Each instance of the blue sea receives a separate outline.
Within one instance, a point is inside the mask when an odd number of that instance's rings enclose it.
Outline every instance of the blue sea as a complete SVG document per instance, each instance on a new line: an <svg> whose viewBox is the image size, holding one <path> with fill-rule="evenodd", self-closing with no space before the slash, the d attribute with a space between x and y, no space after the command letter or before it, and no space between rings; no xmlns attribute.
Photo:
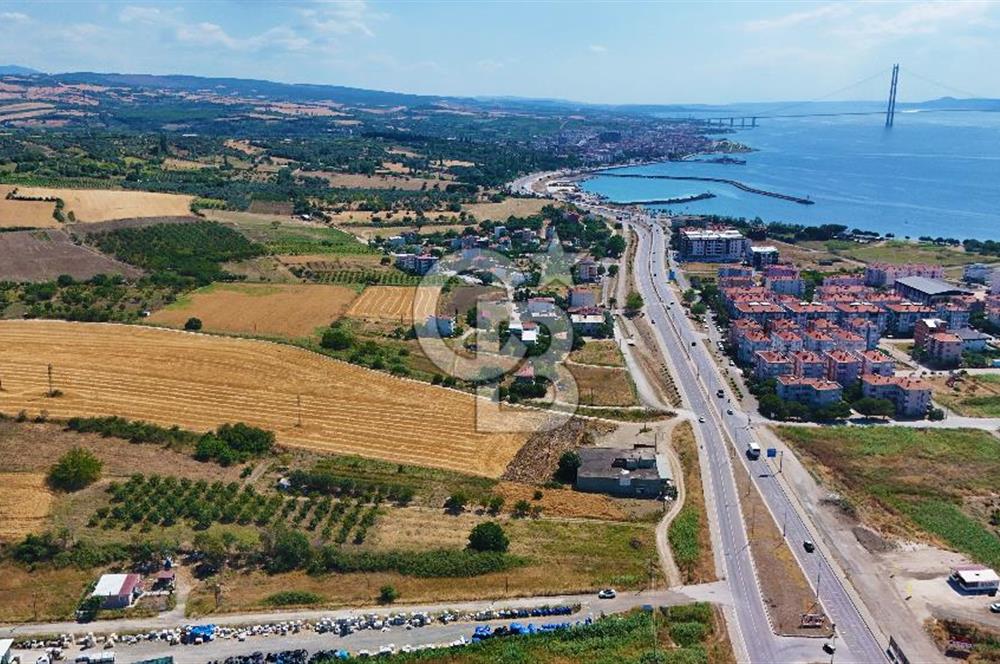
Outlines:
<svg viewBox="0 0 1000 664"><path fill-rule="evenodd" d="M886 129L880 116L773 119L762 119L755 129L738 130L727 137L756 149L752 153L732 155L747 160L745 165L675 162L619 169L615 172L716 177L737 180L754 187L813 200L815 205L805 205L745 192L723 183L621 178L597 176L583 183L583 189L619 202L683 197L709 191L717 197L684 205L650 206L679 213L713 214L815 225L828 223L915 238L922 236L1000 240L1000 113L973 112L959 113L897 112L894 128Z"/></svg>

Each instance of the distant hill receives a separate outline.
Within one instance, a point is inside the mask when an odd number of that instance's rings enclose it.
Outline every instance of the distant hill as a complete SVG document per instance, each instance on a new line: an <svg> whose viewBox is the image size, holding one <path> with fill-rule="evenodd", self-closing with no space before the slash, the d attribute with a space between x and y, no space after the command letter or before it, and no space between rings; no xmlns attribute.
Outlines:
<svg viewBox="0 0 1000 664"><path fill-rule="evenodd" d="M217 94L231 94L250 97L258 96L274 101L292 101L303 102L325 100L333 100L350 105L373 106L389 106L400 105L413 106L441 101L446 98L330 85L292 84L250 79L204 77L184 75L157 75L81 72L51 74L52 79L66 83L84 83L111 86L143 87L190 91L209 90Z"/></svg>
<svg viewBox="0 0 1000 664"><path fill-rule="evenodd" d="M0 65L0 75L32 75L41 74L42 72L34 69L18 65Z"/></svg>

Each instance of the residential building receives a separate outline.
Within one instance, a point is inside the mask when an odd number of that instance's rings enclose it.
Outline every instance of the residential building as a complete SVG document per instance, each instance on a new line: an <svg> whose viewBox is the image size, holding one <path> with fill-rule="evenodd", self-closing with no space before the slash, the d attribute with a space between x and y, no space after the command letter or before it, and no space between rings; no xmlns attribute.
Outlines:
<svg viewBox="0 0 1000 664"><path fill-rule="evenodd" d="M715 262L740 262L749 254L750 242L739 230L719 227L702 229L696 228L684 228L680 230L680 241L679 256L681 260L690 261Z"/></svg>
<svg viewBox="0 0 1000 664"><path fill-rule="evenodd" d="M869 286L884 288L892 287L897 279L916 276L934 279L943 279L945 270L940 266L923 264L902 264L872 263L865 267L864 283Z"/></svg>
<svg viewBox="0 0 1000 664"><path fill-rule="evenodd" d="M765 283L767 288L777 294L801 298L805 292L805 282L799 277L780 275L766 278Z"/></svg>
<svg viewBox="0 0 1000 664"><path fill-rule="evenodd" d="M963 348L962 339L950 332L937 332L929 335L925 341L924 348L929 363L941 367L953 367L960 365Z"/></svg>
<svg viewBox="0 0 1000 664"><path fill-rule="evenodd" d="M589 307L595 306L596 302L594 291L588 288L580 288L578 287L569 289L568 299L570 309Z"/></svg>
<svg viewBox="0 0 1000 664"><path fill-rule="evenodd" d="M803 334L803 346L805 351L821 354L825 353L836 348L837 344L836 340L827 332L821 329L808 329Z"/></svg>
<svg viewBox="0 0 1000 664"><path fill-rule="evenodd" d="M591 307L578 310L570 314L570 320L575 333L584 336L604 336L606 328L606 318L603 309L595 307Z"/></svg>
<svg viewBox="0 0 1000 664"><path fill-rule="evenodd" d="M931 317L935 312L933 308L925 305L910 302L889 303L884 307L888 313L887 331L898 336L906 336L912 334L917 321L923 318Z"/></svg>
<svg viewBox="0 0 1000 664"><path fill-rule="evenodd" d="M984 311L987 320L994 325L1000 326L1000 297L992 295L986 299Z"/></svg>
<svg viewBox="0 0 1000 664"><path fill-rule="evenodd" d="M782 302L787 313L787 317L792 320L797 324L804 326L809 322L820 319L825 319L832 320L836 318L836 310L829 305L821 302L809 302L799 301L795 299L788 299Z"/></svg>
<svg viewBox="0 0 1000 664"><path fill-rule="evenodd" d="M865 282L864 276L859 274L839 274L837 275L833 275L825 276L823 280L823 286L864 286Z"/></svg>
<svg viewBox="0 0 1000 664"><path fill-rule="evenodd" d="M527 299L527 307L529 315L533 318L541 319L544 318L557 318L560 314L553 297L535 297Z"/></svg>
<svg viewBox="0 0 1000 664"><path fill-rule="evenodd" d="M980 352L986 349L987 343L991 338L989 335L969 327L951 329L950 331L962 341L962 352Z"/></svg>
<svg viewBox="0 0 1000 664"><path fill-rule="evenodd" d="M779 304L767 301L738 301L733 304L733 316L737 318L747 318L763 324L770 320L784 317L785 313L785 308Z"/></svg>
<svg viewBox="0 0 1000 664"><path fill-rule="evenodd" d="M792 375L794 370L792 362L788 355L772 351L759 351L754 354L754 377L759 380L765 381L783 375Z"/></svg>
<svg viewBox="0 0 1000 664"><path fill-rule="evenodd" d="M971 307L957 298L950 301L937 304L937 315L948 323L949 329L955 329L968 327L971 319Z"/></svg>
<svg viewBox="0 0 1000 664"><path fill-rule="evenodd" d="M872 374L882 376L891 377L895 375L895 361L889 356L878 350L872 349L867 350L860 354L862 361L862 374Z"/></svg>
<svg viewBox="0 0 1000 664"><path fill-rule="evenodd" d="M927 305L945 301L952 297L970 294L969 290L957 287L940 280L921 276L910 276L895 279L893 288L900 296L909 301L916 302Z"/></svg>
<svg viewBox="0 0 1000 664"><path fill-rule="evenodd" d="M867 302L854 301L852 302L838 302L832 305L836 313L837 321L843 323L846 319L857 318L861 318L872 321L880 331L885 329L888 319L888 314L883 308L873 303Z"/></svg>
<svg viewBox="0 0 1000 664"><path fill-rule="evenodd" d="M578 469L575 487L578 491L601 493L636 498L655 498L675 491L669 463L664 455L656 454L654 447L637 447L631 450L597 447L584 447L578 451L581 463Z"/></svg>
<svg viewBox="0 0 1000 664"><path fill-rule="evenodd" d="M862 372L862 359L857 354L842 350L834 350L826 353L827 371L826 378L846 387L855 383Z"/></svg>
<svg viewBox="0 0 1000 664"><path fill-rule="evenodd" d="M754 269L740 265L725 265L719 267L717 272L718 278L748 278L752 279L754 275Z"/></svg>
<svg viewBox="0 0 1000 664"><path fill-rule="evenodd" d="M753 268L760 270L769 265L777 264L779 257L779 252L777 248L773 246L751 246L750 251L750 261Z"/></svg>
<svg viewBox="0 0 1000 664"><path fill-rule="evenodd" d="M765 267L762 271L764 279L781 278L796 278L800 277L800 270L793 265L787 264L776 264Z"/></svg>
<svg viewBox="0 0 1000 664"><path fill-rule="evenodd" d="M971 283L982 283L984 284L988 282L992 272L992 268L986 264L980 263L974 263L965 266L963 273L963 281Z"/></svg>
<svg viewBox="0 0 1000 664"><path fill-rule="evenodd" d="M100 599L102 609L121 609L129 607L142 594L141 577L137 574L103 574L90 596Z"/></svg>
<svg viewBox="0 0 1000 664"><path fill-rule="evenodd" d="M777 395L781 400L794 401L816 407L823 407L830 406L840 401L842 397L842 388L839 384L825 379L783 375L777 378Z"/></svg>
<svg viewBox="0 0 1000 664"><path fill-rule="evenodd" d="M850 318L841 322L844 328L853 332L864 339L866 349L872 349L876 348L881 336L881 330L877 325L870 320L863 318Z"/></svg>
<svg viewBox="0 0 1000 664"><path fill-rule="evenodd" d="M864 397L889 400L895 405L897 416L902 417L924 417L931 406L931 388L926 382L916 379L893 376L884 376L872 374L863 374L861 378L862 386L862 393Z"/></svg>
<svg viewBox="0 0 1000 664"><path fill-rule="evenodd" d="M771 332L770 337L772 350L781 353L787 354L803 350L803 339L798 333L785 329L778 329Z"/></svg>
<svg viewBox="0 0 1000 664"><path fill-rule="evenodd" d="M0 639L0 664L9 664L14 661L12 652L14 641L13 639ZM20 658L16 661L20 662Z"/></svg>
<svg viewBox="0 0 1000 664"><path fill-rule="evenodd" d="M818 379L826 377L827 373L826 363L820 354L806 350L791 353L791 357L793 364L793 371L796 376L807 378L814 378Z"/></svg>
<svg viewBox="0 0 1000 664"><path fill-rule="evenodd" d="M922 318L917 321L914 326L913 336L916 347L924 348L930 335L933 334L947 331L949 326L947 322L938 318Z"/></svg>
<svg viewBox="0 0 1000 664"><path fill-rule="evenodd" d="M437 334L443 337L449 337L455 334L455 320L453 317L443 316L431 315L427 317L424 328L425 332L433 335L436 329Z"/></svg>
<svg viewBox="0 0 1000 664"><path fill-rule="evenodd" d="M600 280L599 265L597 262L589 258L585 258L576 263L575 269L578 282L587 283L595 282Z"/></svg>

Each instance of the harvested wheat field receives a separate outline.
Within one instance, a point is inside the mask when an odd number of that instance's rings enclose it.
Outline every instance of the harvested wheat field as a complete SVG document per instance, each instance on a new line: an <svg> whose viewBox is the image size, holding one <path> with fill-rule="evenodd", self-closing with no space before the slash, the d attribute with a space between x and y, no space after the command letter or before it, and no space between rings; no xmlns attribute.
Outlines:
<svg viewBox="0 0 1000 664"><path fill-rule="evenodd" d="M348 309L345 315L354 318L405 323L424 322L426 318L434 313L441 289L437 287L419 287L371 286L364 290Z"/></svg>
<svg viewBox="0 0 1000 664"><path fill-rule="evenodd" d="M504 498L505 509L510 511L518 501L524 500L543 509L543 513L550 517L589 518L616 521L626 521L629 515L615 500L605 495L579 492L567 489L540 489L535 486L512 482L502 481L494 487L493 492ZM539 489L543 496L538 499L534 497Z"/></svg>
<svg viewBox="0 0 1000 664"><path fill-rule="evenodd" d="M77 222L96 222L117 219L168 216L183 216L190 215L190 206L193 196L136 191L87 189L65 189L34 187L18 187L17 197L28 198L61 198L65 204L64 213L68 216L70 212L74 213Z"/></svg>
<svg viewBox="0 0 1000 664"><path fill-rule="evenodd" d="M20 538L29 533L39 530L48 516L53 498L52 493L47 489L44 475L39 473L0 473L0 542L10 542Z"/></svg>
<svg viewBox="0 0 1000 664"><path fill-rule="evenodd" d="M340 318L357 295L355 289L339 286L303 284L272 285L267 284L214 284L203 288L154 313L149 319L150 323L181 328L190 317L200 318L205 330L209 331L293 338L309 337L315 334L318 328L325 326Z"/></svg>
<svg viewBox="0 0 1000 664"><path fill-rule="evenodd" d="M473 215L479 220L490 220L505 221L509 216L525 217L541 213L543 206L556 204L555 200L532 198L516 198L510 197L499 203L480 203L466 204L462 206L463 210Z"/></svg>
<svg viewBox="0 0 1000 664"><path fill-rule="evenodd" d="M483 433L489 426L528 429L539 415L528 411L506 411L485 423L477 423L477 402L473 396L391 376L337 361L298 348L261 341L203 335L148 327L51 321L0 321L0 358L4 391L0 392L0 412L15 413L25 408L32 415L44 410L54 417L113 415L205 431L226 422L242 421L274 431L281 444L337 453L367 456L397 462L444 468L485 476L498 477L526 440L525 433ZM47 368L51 363L54 387L62 396L47 397ZM302 427L297 426L297 399L301 397Z"/></svg>
<svg viewBox="0 0 1000 664"><path fill-rule="evenodd" d="M11 199L7 198L8 194L17 188L9 185L0 185L0 228L53 228L61 225L53 216L55 203L48 201L30 201Z"/></svg>

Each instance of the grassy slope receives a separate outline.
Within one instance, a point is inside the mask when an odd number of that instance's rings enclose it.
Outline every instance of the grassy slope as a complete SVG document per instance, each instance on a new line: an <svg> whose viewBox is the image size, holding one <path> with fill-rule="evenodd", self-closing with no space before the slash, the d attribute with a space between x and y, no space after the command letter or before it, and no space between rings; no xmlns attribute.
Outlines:
<svg viewBox="0 0 1000 664"><path fill-rule="evenodd" d="M988 525L985 514L975 507L975 498L990 495L995 492L1000 471L1000 451L997 440L987 432L975 430L937 429L920 430L900 427L777 427L777 433L812 460L856 505L863 515L880 527L900 535L926 534L981 562L995 567L1000 565L1000 541L994 528ZM905 517L905 523L888 517L886 513Z"/></svg>

